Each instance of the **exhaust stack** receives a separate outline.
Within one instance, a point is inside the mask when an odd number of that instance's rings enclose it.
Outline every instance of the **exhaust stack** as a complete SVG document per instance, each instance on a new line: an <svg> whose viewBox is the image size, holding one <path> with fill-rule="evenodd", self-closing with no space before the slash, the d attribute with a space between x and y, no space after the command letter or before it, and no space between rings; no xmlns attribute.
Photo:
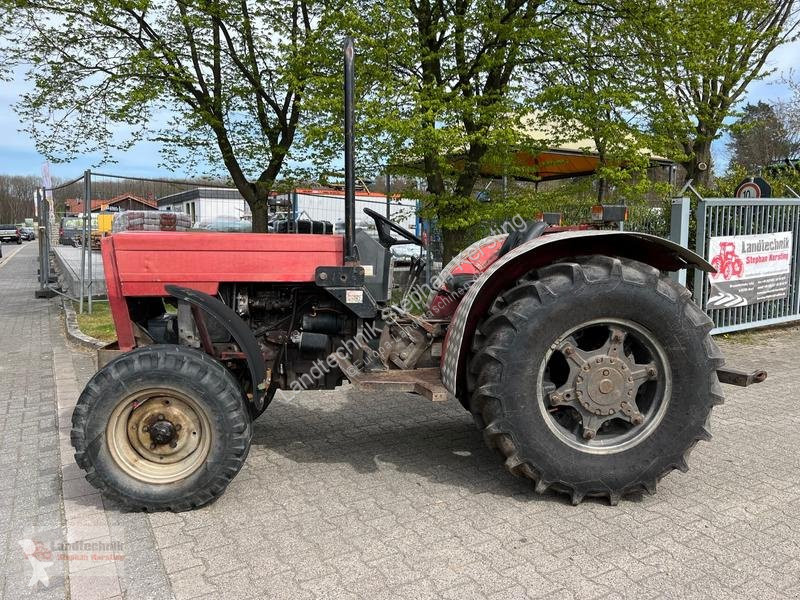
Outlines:
<svg viewBox="0 0 800 600"><path fill-rule="evenodd" d="M355 246L355 168L354 145L354 46L352 37L346 37L344 43L344 144L345 200L345 263L358 262L357 250Z"/></svg>

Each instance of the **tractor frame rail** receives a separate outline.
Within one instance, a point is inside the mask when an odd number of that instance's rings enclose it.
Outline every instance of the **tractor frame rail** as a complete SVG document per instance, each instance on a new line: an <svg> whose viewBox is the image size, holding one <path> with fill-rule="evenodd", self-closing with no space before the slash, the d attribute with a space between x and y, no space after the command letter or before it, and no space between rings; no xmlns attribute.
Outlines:
<svg viewBox="0 0 800 600"><path fill-rule="evenodd" d="M767 372L761 369L750 372L731 368L721 368L717 370L717 375L720 383L742 387L747 387L751 385L761 383L765 381L767 377Z"/></svg>

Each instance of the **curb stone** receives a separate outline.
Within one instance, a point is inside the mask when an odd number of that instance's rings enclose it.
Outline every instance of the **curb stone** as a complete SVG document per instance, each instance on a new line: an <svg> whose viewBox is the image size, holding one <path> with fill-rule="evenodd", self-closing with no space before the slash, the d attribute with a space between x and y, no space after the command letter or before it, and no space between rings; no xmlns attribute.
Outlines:
<svg viewBox="0 0 800 600"><path fill-rule="evenodd" d="M79 328L77 320L77 315L75 311L70 305L69 301L62 299L62 305L65 316L66 334L68 339L82 346L92 349L98 349L104 347L105 343L93 337L84 334Z"/></svg>

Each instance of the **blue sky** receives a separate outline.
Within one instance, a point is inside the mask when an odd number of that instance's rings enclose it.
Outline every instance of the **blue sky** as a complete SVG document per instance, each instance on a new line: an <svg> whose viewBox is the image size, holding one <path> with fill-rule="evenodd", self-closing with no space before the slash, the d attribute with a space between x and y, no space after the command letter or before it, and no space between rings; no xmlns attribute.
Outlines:
<svg viewBox="0 0 800 600"><path fill-rule="evenodd" d="M0 85L0 174L39 174L44 160L27 134L19 131L21 127L16 114L11 108L19 96L28 86L21 74L13 81ZM767 79L753 83L748 90L745 101L756 102L760 100L773 101L789 97L789 90L779 82L780 76L800 67L800 40L777 49L771 57L769 63L777 72ZM143 141L129 151L119 155L116 164L107 166L104 170L125 175L149 177L186 177L188 173L175 173L159 167L159 144ZM89 156L72 162L51 165L52 176L66 179L77 177L84 170L92 167L97 158ZM725 138L715 142L714 157L717 171L723 170L729 159Z"/></svg>

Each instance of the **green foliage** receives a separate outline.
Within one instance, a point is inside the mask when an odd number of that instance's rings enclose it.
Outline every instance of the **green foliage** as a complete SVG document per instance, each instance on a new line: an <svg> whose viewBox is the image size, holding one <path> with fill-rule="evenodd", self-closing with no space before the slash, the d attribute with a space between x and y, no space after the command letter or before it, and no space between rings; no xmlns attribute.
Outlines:
<svg viewBox="0 0 800 600"><path fill-rule="evenodd" d="M542 206L594 202L590 181L558 190L509 187L504 194L498 190L501 177L536 179L536 171L519 160L519 151L534 155L543 148L568 141L600 156L596 178L612 201L638 202L668 193L646 177L651 153L682 161L690 177L707 186L711 144L729 127L728 121L748 84L770 72L766 60L774 49L794 36L797 25L795 1L619 0L457 0L449 3L424 0L206 0L188 3L183 0L0 0L0 79L22 65L34 87L16 107L38 149L54 162L90 152L109 162L117 152L147 138L163 145L165 163L186 173L204 171L204 164L220 167L212 175L224 172L252 206L257 231L270 189L341 167L342 135L341 35L356 37L358 168L360 173L386 171L424 181L425 193L419 192L423 217L435 219L444 230L448 256L467 240L463 233L516 214L533 217ZM487 172L496 178L487 191L490 203L475 200Z"/></svg>
<svg viewBox="0 0 800 600"><path fill-rule="evenodd" d="M742 109L740 118L731 126L731 141L729 146L732 151L732 162L743 166L749 170L755 172L781 160L792 157L800 148L800 132L790 131L791 125L778 114L775 107L763 101L756 104L748 104Z"/></svg>
<svg viewBox="0 0 800 600"><path fill-rule="evenodd" d="M477 0L470 2L441 3L363 0L341 16L344 29L356 37L359 97L357 121L362 168L372 170L381 167L397 174L423 178L428 192L423 201L423 216L434 216L446 232L469 228L487 217L485 206L471 197L483 165L509 163L507 154L518 145L536 145L526 134L521 118L530 111L518 69L528 47L540 44L549 34L550 21L539 12L543 3L526 0ZM305 138L314 146L318 160L329 160L339 147L337 113L330 101L338 79L332 74L326 80L315 80L314 117L304 130Z"/></svg>
<svg viewBox="0 0 800 600"><path fill-rule="evenodd" d="M599 157L600 165L595 175L605 190L617 188L619 197L639 196L647 192L646 172L652 152L663 145L641 116L653 98L652 89L647 84L647 74L639 61L633 59L639 50L621 9L611 10L605 5L588 3L560 2L559 39L552 47L546 62L534 66L533 78L539 80L540 91L534 96L534 102L543 120L555 134L557 140L577 144Z"/></svg>
<svg viewBox="0 0 800 600"><path fill-rule="evenodd" d="M700 193L705 197L732 198L739 184L754 173L738 163L731 163L725 174L715 178L713 186L700 189ZM800 171L796 169L779 167L761 175L772 187L772 196L793 198L797 196L792 190L800 194Z"/></svg>
<svg viewBox="0 0 800 600"><path fill-rule="evenodd" d="M147 138L163 144L167 166L179 167L184 173L202 170L204 165L214 165L212 176L224 171L254 209L265 210L267 193L285 167L297 140L306 82L331 57L330 46L337 43L328 27L328 16L339 8L322 0L216 0L186 3L181 0L30 0L0 0L5 18L0 19L0 31L5 42L0 47L0 65L25 67L34 89L22 97L16 108L39 151L53 161L69 160L80 154L98 154L101 162L112 162L115 153Z"/></svg>
<svg viewBox="0 0 800 600"><path fill-rule="evenodd" d="M749 84L771 73L767 60L776 47L795 38L798 25L796 6L794 0L733 0L722 2L709 2L705 0L680 0L673 2L630 3L630 17L626 20L641 48L638 58L649 74L655 96L648 113L654 132L670 142L669 155L682 162L686 170L686 176L701 185L709 185L711 171L711 144L729 128L728 119Z"/></svg>

